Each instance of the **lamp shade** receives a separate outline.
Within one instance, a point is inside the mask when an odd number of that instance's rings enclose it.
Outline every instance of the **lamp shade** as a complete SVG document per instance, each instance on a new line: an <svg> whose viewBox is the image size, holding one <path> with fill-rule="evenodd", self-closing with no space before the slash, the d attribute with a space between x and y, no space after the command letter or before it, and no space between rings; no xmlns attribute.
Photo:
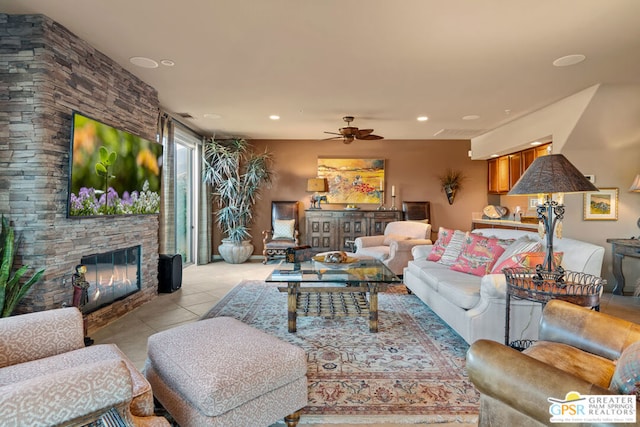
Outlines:
<svg viewBox="0 0 640 427"><path fill-rule="evenodd" d="M598 188L592 183L572 164L561 154L551 154L536 158L520 178L508 194L509 195L531 195L545 193L570 193L575 192L598 191Z"/></svg>
<svg viewBox="0 0 640 427"><path fill-rule="evenodd" d="M328 182L326 178L310 178L307 182L307 192L327 192L328 190Z"/></svg>
<svg viewBox="0 0 640 427"><path fill-rule="evenodd" d="M629 189L630 192L640 192L640 174L637 174L630 188Z"/></svg>

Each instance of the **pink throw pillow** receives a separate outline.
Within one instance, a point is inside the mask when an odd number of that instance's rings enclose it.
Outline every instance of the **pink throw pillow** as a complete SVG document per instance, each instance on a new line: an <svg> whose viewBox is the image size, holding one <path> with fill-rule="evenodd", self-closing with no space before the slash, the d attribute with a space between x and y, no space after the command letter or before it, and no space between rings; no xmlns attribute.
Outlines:
<svg viewBox="0 0 640 427"><path fill-rule="evenodd" d="M528 268L535 269L536 266L545 262L546 252L523 252L512 256L512 257L504 261L493 270L495 273L501 273L504 268ZM554 252L554 261L558 266L562 262L563 252Z"/></svg>
<svg viewBox="0 0 640 427"><path fill-rule="evenodd" d="M433 246L431 251L426 260L433 261L439 261L454 233L454 230L441 227L439 227L438 237L436 241Z"/></svg>
<svg viewBox="0 0 640 427"><path fill-rule="evenodd" d="M488 274L496 261L505 250L499 243L497 238L487 238L479 235L469 234L466 238L462 251L455 263L451 266L451 270L459 271L479 276L483 276Z"/></svg>

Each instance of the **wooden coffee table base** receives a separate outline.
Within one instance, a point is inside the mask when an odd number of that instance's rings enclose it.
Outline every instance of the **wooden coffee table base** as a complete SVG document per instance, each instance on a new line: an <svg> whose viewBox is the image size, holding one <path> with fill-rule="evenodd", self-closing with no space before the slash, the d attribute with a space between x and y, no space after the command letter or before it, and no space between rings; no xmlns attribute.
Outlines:
<svg viewBox="0 0 640 427"><path fill-rule="evenodd" d="M366 286L351 286L341 287L337 286L309 287L300 288L299 283L290 283L287 288L279 288L288 292L288 331L292 333L297 331L296 322L298 316L339 317L347 317L354 316L369 317L369 330L374 333L378 331L378 293L381 283L370 283Z"/></svg>

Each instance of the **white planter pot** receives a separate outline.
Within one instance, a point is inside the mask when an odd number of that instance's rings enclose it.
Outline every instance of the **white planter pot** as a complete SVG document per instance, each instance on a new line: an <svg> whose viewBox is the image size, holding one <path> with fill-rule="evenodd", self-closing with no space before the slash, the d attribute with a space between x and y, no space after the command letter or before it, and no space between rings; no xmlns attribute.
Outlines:
<svg viewBox="0 0 640 427"><path fill-rule="evenodd" d="M248 260L253 253L254 247L249 240L247 240L240 242L232 242L227 239L223 239L221 244L218 248L221 256L226 263L237 264L243 263Z"/></svg>

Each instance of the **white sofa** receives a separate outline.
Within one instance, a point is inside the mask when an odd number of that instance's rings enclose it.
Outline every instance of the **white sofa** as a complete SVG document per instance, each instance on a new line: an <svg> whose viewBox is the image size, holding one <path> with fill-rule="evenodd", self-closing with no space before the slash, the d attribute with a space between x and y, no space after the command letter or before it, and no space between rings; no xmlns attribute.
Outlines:
<svg viewBox="0 0 640 427"><path fill-rule="evenodd" d="M381 261L396 275L402 275L404 269L412 258L411 249L417 245L428 245L432 243L430 239L431 225L423 221L393 221L386 225L383 235L367 236L359 237L355 239L356 256L365 256L372 257Z"/></svg>
<svg viewBox="0 0 640 427"><path fill-rule="evenodd" d="M470 344L479 339L487 339L504 343L505 335L506 282L504 274L488 274L482 277L452 270L446 265L426 260L434 245L414 246L412 250L413 259L404 270L404 284L464 339ZM564 252L561 266L567 270L582 272L600 277L605 248L569 238L554 238L554 252ZM519 340L536 340L538 336L538 325L541 315L541 303L511 298L510 341ZM488 237L494 236L500 239L518 238L527 235L532 239L540 240L538 234L520 230L496 229L480 229L472 231ZM542 250L546 249L544 239Z"/></svg>

